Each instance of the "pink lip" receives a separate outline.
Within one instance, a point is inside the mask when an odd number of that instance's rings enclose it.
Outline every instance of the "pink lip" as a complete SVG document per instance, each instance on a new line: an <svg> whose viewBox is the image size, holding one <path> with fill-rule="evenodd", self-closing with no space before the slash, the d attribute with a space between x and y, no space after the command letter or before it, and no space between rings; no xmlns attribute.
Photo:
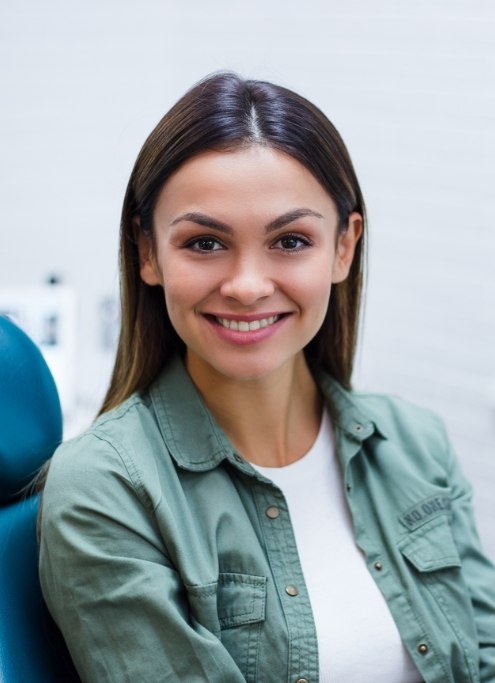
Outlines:
<svg viewBox="0 0 495 683"><path fill-rule="evenodd" d="M252 345L264 341L274 335L279 329L291 316L285 315L275 322L268 326L257 330L247 331L239 331L225 328L214 319L212 315L204 316L204 318L218 335L222 340L239 346ZM242 315L218 315L217 317L233 320L241 320L249 322L281 314L269 313L267 314L259 314L246 316Z"/></svg>

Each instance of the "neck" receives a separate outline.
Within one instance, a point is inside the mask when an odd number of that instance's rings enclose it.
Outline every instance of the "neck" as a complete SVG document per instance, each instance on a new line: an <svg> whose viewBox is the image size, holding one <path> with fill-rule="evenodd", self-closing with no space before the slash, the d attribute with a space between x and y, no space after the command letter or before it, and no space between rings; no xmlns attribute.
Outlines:
<svg viewBox="0 0 495 683"><path fill-rule="evenodd" d="M188 356L186 360L187 369L209 409L230 440L236 450L252 463L268 467L280 467L290 464L306 454L314 442L319 430L321 420L322 400L302 353L290 363L266 377L254 380L236 380L217 373L211 366L205 367L194 357Z"/></svg>

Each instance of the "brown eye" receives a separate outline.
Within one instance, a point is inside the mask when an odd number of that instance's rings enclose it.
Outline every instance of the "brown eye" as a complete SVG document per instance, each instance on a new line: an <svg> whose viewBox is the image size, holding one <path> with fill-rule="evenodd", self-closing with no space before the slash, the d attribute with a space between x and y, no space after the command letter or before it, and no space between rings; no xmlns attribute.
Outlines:
<svg viewBox="0 0 495 683"><path fill-rule="evenodd" d="M211 252L223 249L223 247L215 238L207 236L197 238L190 242L185 246L192 251L207 252Z"/></svg>
<svg viewBox="0 0 495 683"><path fill-rule="evenodd" d="M285 249L292 250L297 249L298 246L300 246L300 240L297 238L293 236L289 236L282 238L280 241L281 246Z"/></svg>
<svg viewBox="0 0 495 683"><path fill-rule="evenodd" d="M279 249L283 251L292 252L296 252L304 249L311 246L311 242L307 238L297 235L292 234L288 234L281 237L274 243L273 248Z"/></svg>
<svg viewBox="0 0 495 683"><path fill-rule="evenodd" d="M197 248L204 251L210 251L214 250L215 246L215 242L213 239L209 238L204 238L195 243L197 244Z"/></svg>

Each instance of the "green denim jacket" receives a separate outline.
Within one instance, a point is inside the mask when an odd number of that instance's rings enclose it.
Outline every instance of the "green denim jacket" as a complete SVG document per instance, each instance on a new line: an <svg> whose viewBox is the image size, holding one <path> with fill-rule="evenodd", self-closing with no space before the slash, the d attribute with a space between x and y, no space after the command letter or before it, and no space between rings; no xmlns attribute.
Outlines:
<svg viewBox="0 0 495 683"><path fill-rule="evenodd" d="M54 456L44 494L39 573L46 602L65 637L82 680L89 683L157 683L168 681L227 683L317 683L319 674L316 632L286 503L280 490L235 452L203 403L179 358L171 362L146 395L135 395L117 409L101 417L86 434L61 446ZM469 486L463 478L439 420L429 412L388 397L348 392L324 375L317 379L333 413L336 444L357 544L363 551L369 569L385 597L406 646L426 683L495 682L495 569L481 552L472 517ZM287 593L286 586L298 586L297 595ZM380 680L380 671L373 671L369 681ZM300 493L311 499L311 490Z"/></svg>

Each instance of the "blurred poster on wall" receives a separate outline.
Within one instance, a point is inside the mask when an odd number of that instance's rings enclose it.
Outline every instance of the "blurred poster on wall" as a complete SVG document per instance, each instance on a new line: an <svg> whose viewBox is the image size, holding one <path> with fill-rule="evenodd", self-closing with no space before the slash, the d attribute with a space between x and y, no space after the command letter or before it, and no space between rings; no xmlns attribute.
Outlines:
<svg viewBox="0 0 495 683"><path fill-rule="evenodd" d="M6 316L25 331L39 347L54 377L59 393L64 416L70 415L75 407L75 380L76 324L76 298L73 289L61 284L24 287L0 287L0 315Z"/></svg>

